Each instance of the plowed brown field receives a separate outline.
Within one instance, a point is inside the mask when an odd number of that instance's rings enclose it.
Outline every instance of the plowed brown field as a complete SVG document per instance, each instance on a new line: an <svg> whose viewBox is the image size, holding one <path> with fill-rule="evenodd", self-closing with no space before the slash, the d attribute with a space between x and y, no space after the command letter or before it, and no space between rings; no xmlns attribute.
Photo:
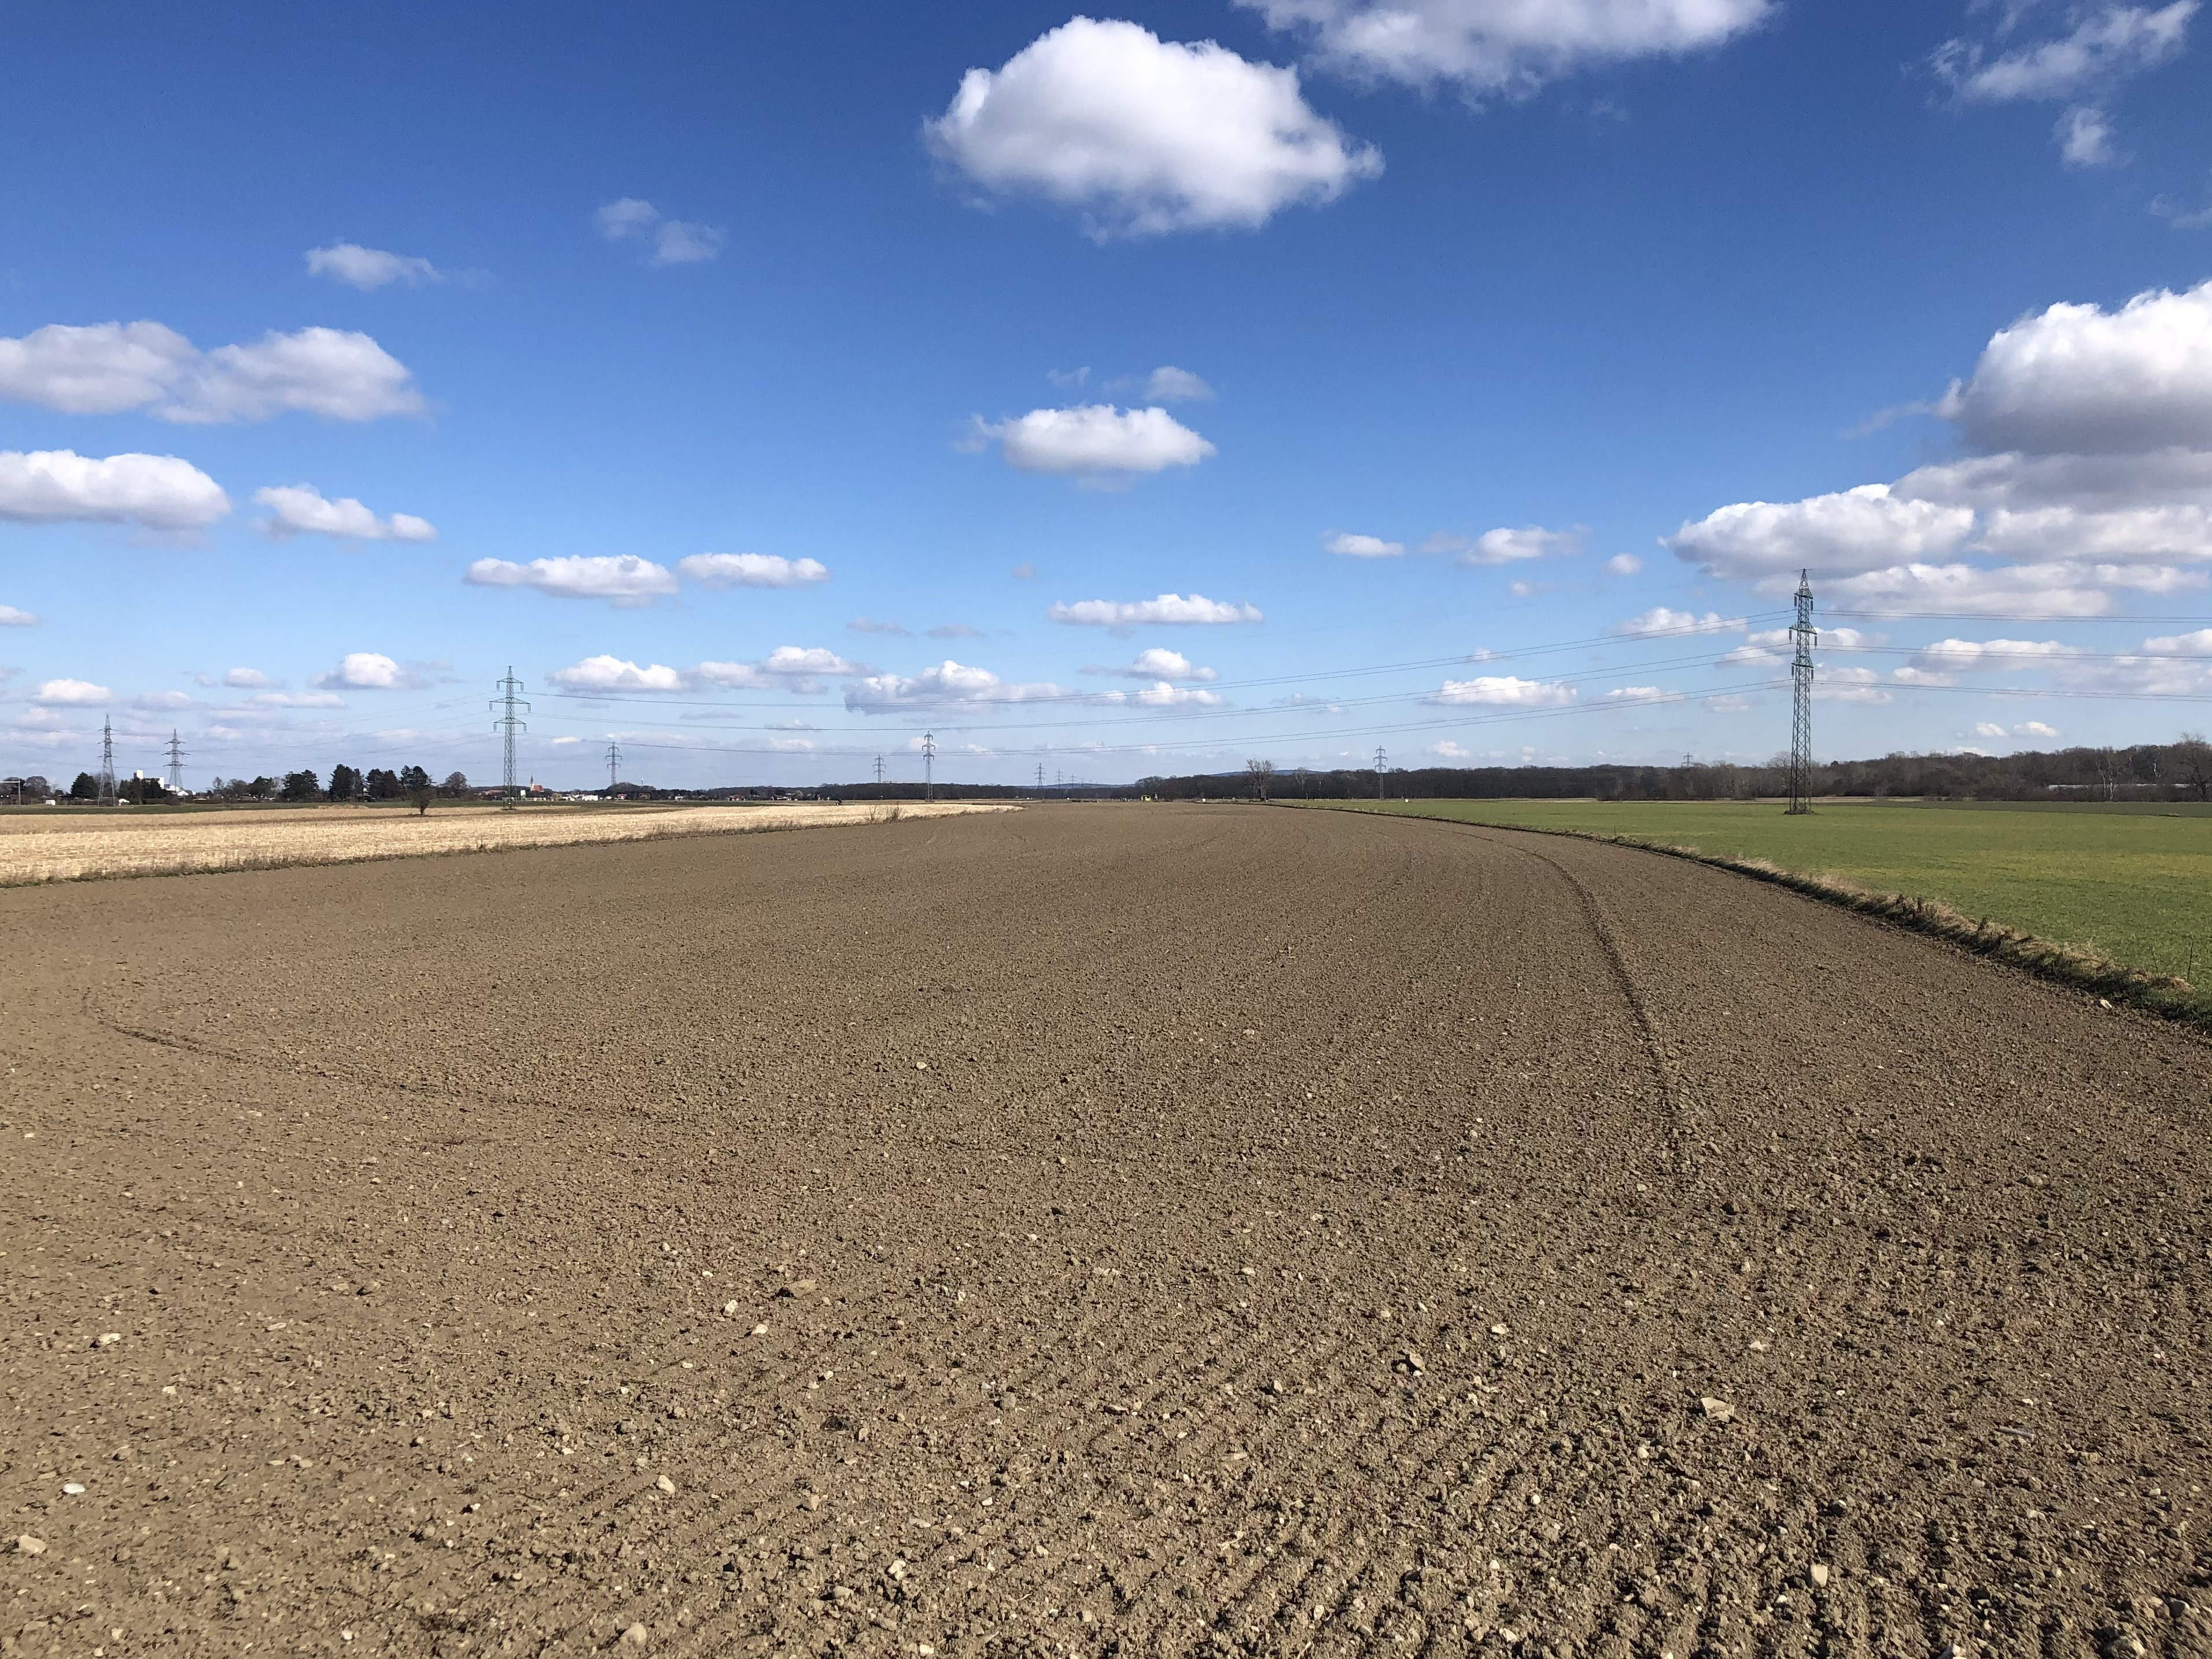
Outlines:
<svg viewBox="0 0 2212 1659"><path fill-rule="evenodd" d="M1728 874L1609 847L1425 823L1246 808L1103 806L817 831L1 892L0 1366L0 1648L27 1654L990 1654L2056 1655L2210 1652L2212 1050L2182 1035Z"/></svg>

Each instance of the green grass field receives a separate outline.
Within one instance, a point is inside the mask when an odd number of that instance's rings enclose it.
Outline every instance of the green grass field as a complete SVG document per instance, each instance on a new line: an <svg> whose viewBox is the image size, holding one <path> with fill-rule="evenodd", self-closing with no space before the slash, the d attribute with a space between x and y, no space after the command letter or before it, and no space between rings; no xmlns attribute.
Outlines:
<svg viewBox="0 0 2212 1659"><path fill-rule="evenodd" d="M1839 876L1869 888L1943 901L1974 918L1997 921L2051 942L2084 947L2127 966L2191 979L2212 978L2212 808L2191 805L2162 806L1893 802L1820 805L1807 817L1788 817L1778 803L1741 804L1500 800L1443 800L1331 804L1506 826L1594 832L1693 848L1708 854L1761 858L1798 873Z"/></svg>

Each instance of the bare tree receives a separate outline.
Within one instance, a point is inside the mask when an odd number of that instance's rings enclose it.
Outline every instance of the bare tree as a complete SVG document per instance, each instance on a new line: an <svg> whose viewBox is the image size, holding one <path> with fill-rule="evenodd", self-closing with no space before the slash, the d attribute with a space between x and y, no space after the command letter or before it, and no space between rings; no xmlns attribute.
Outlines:
<svg viewBox="0 0 2212 1659"><path fill-rule="evenodd" d="M1252 790L1253 799L1265 802L1268 798L1268 791L1276 769L1273 761L1249 759L1246 763L1245 771Z"/></svg>

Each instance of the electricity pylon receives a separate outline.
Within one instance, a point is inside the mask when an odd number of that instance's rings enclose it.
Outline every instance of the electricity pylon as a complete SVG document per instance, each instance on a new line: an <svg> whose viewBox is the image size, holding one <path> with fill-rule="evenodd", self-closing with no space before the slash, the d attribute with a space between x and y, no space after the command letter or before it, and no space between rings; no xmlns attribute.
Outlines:
<svg viewBox="0 0 2212 1659"><path fill-rule="evenodd" d="M925 799L933 801L933 763L936 749L933 732L925 732L922 746L922 752L925 762L925 773L926 780Z"/></svg>
<svg viewBox="0 0 2212 1659"><path fill-rule="evenodd" d="M531 706L519 696L524 686L514 675L511 665L504 679L495 683L502 695L493 700L490 707L502 717L495 722L495 729L501 732L503 738L503 810L513 811L516 804L516 738L519 732L526 730L526 723L518 718L518 710L527 713Z"/></svg>
<svg viewBox="0 0 2212 1659"><path fill-rule="evenodd" d="M1796 816L1809 813L1812 787L1811 708L1815 672L1812 652L1819 639L1812 622L1814 603L1808 571L1801 571L1801 583L1795 594L1796 620L1790 630L1794 647L1791 670L1793 686L1792 731L1789 775L1790 802L1785 813Z"/></svg>

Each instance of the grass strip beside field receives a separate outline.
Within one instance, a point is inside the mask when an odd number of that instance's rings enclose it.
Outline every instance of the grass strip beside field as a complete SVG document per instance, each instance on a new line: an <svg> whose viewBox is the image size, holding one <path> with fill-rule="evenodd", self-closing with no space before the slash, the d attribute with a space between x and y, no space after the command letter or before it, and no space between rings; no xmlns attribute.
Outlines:
<svg viewBox="0 0 2212 1659"><path fill-rule="evenodd" d="M0 837L0 887L92 879L260 869L508 849L860 824L1018 809L1008 805L942 802L811 804L600 809L526 808L512 812L478 808L436 811L424 816L397 811L336 809L265 815L247 811L128 818L103 813L96 832L80 823L34 828L12 823Z"/></svg>
<svg viewBox="0 0 2212 1659"><path fill-rule="evenodd" d="M2212 999L2194 984L2199 967L2212 972L2212 816L2095 811L2021 811L1903 803L1822 805L1807 817L1787 817L1778 804L1455 800L1327 803L1339 809L1442 819L1600 840L1722 867L1930 935L2016 968L2212 1031Z"/></svg>

